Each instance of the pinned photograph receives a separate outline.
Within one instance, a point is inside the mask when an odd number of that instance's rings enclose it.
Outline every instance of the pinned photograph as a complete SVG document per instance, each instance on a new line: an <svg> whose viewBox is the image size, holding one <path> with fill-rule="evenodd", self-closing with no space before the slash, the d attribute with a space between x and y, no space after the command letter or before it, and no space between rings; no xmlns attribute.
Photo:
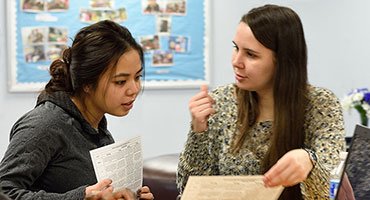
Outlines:
<svg viewBox="0 0 370 200"><path fill-rule="evenodd" d="M27 45L44 43L46 40L46 27L23 27L22 30L22 38L23 44Z"/></svg>
<svg viewBox="0 0 370 200"><path fill-rule="evenodd" d="M81 22L90 23L92 22L92 16L93 18L92 10L88 9L81 8L80 10L79 17Z"/></svg>
<svg viewBox="0 0 370 200"><path fill-rule="evenodd" d="M25 61L29 63L33 63L46 60L45 59L45 52L44 45L27 45L29 46L25 46L24 49Z"/></svg>
<svg viewBox="0 0 370 200"><path fill-rule="evenodd" d="M65 43L67 42L68 36L68 30L67 28L55 27L49 27L48 34L48 42Z"/></svg>
<svg viewBox="0 0 370 200"><path fill-rule="evenodd" d="M117 10L117 22L122 22L126 20L127 20L128 16L127 18L127 12L125 8L123 7L118 9Z"/></svg>
<svg viewBox="0 0 370 200"><path fill-rule="evenodd" d="M168 16L162 15L158 15L156 19L156 23L157 31L159 34L163 34L166 35L170 34L171 30L171 23L172 21L170 17Z"/></svg>
<svg viewBox="0 0 370 200"><path fill-rule="evenodd" d="M160 40L158 35L150 35L148 36L144 36L140 37L140 43L142 46L145 52L149 51L154 50L160 49Z"/></svg>
<svg viewBox="0 0 370 200"><path fill-rule="evenodd" d="M22 11L27 12L41 12L45 10L45 5L44 0L22 0L21 3L21 5Z"/></svg>
<svg viewBox="0 0 370 200"><path fill-rule="evenodd" d="M153 52L152 65L155 66L173 66L174 64L173 58L174 58L173 52L169 51L160 50L156 50Z"/></svg>
<svg viewBox="0 0 370 200"><path fill-rule="evenodd" d="M103 20L109 20L116 21L117 19L116 11L114 10L96 10L94 13L96 14L96 18L95 19L93 15L94 22L97 22Z"/></svg>
<svg viewBox="0 0 370 200"><path fill-rule="evenodd" d="M163 2L159 0L142 0L142 9L144 14L158 14L163 13Z"/></svg>
<svg viewBox="0 0 370 200"><path fill-rule="evenodd" d="M94 23L103 20L107 20L118 21L118 13L114 10L109 9L103 10L85 9L80 9L80 15L79 13L80 20L81 22L90 23Z"/></svg>
<svg viewBox="0 0 370 200"><path fill-rule="evenodd" d="M108 9L101 9L97 10L95 9L91 9L81 8L80 10L79 17L81 22L90 23L90 24L103 20L111 20L116 22L119 23L123 21L127 20L127 12L125 8L123 7L116 10Z"/></svg>
<svg viewBox="0 0 370 200"><path fill-rule="evenodd" d="M50 12L64 12L69 9L69 0L47 0L45 3L46 10Z"/></svg>
<svg viewBox="0 0 370 200"><path fill-rule="evenodd" d="M166 14L177 15L186 15L186 8L187 0L168 0L165 7L165 12Z"/></svg>
<svg viewBox="0 0 370 200"><path fill-rule="evenodd" d="M169 36L168 43L168 49L169 49L177 53L183 53L188 52L189 41L188 37L182 36Z"/></svg>
<svg viewBox="0 0 370 200"><path fill-rule="evenodd" d="M52 45L48 45L46 52L47 60L53 61L60 58L63 50L67 48L67 46L63 44L56 44Z"/></svg>

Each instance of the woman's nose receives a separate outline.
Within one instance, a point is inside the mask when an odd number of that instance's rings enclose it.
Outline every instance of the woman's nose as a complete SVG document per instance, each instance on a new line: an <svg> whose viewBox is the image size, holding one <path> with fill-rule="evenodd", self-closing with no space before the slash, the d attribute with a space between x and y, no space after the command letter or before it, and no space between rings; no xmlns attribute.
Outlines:
<svg viewBox="0 0 370 200"><path fill-rule="evenodd" d="M239 68L243 68L243 64L240 53L238 52L234 52L232 58L232 63L233 67Z"/></svg>
<svg viewBox="0 0 370 200"><path fill-rule="evenodd" d="M141 89L141 84L139 80L139 82L135 81L132 81L129 86L127 90L127 95L134 95L138 94Z"/></svg>

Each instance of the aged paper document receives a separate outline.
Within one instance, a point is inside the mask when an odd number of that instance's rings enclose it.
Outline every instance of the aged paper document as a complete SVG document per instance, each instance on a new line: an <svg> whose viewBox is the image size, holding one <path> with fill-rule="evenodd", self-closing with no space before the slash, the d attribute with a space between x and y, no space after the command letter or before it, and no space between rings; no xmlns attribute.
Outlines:
<svg viewBox="0 0 370 200"><path fill-rule="evenodd" d="M142 172L143 167L142 148L140 135L136 137L126 141L121 141L96 149L90 151L91 156L97 180L101 180L107 178L111 179L113 181L112 184L115 190L123 188L128 188L133 191L137 191L141 187L143 174Z"/></svg>
<svg viewBox="0 0 370 200"><path fill-rule="evenodd" d="M283 190L282 186L270 188L266 188L263 184L262 177L264 176L190 176L186 185L185 189L181 198L181 200L277 200Z"/></svg>

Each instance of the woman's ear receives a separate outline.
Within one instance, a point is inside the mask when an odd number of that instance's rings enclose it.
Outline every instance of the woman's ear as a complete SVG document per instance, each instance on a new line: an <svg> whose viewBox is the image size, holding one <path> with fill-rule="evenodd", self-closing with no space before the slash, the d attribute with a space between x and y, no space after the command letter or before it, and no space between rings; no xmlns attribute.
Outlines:
<svg viewBox="0 0 370 200"><path fill-rule="evenodd" d="M91 86L89 85L87 85L83 87L84 92L88 94L89 94L91 90Z"/></svg>

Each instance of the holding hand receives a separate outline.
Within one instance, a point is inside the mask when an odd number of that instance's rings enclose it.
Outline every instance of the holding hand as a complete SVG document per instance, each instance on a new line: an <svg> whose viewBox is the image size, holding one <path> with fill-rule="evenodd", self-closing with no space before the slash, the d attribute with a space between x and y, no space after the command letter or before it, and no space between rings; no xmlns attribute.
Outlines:
<svg viewBox="0 0 370 200"><path fill-rule="evenodd" d="M270 187L281 185L285 187L292 186L301 182L305 180L312 169L313 165L308 154L305 150L301 149L295 149L288 152L278 160L276 164L272 166L270 170L266 172L263 179L265 186Z"/></svg>
<svg viewBox="0 0 370 200"><path fill-rule="evenodd" d="M215 102L212 98L208 93L208 88L205 84L201 86L201 91L189 100L189 109L191 113L193 131L196 132L201 132L205 131L208 127L208 126L207 122L210 115L215 113L215 109L212 107Z"/></svg>
<svg viewBox="0 0 370 200"><path fill-rule="evenodd" d="M143 187L137 191L137 195L129 189L125 188L120 190L113 193L105 192L106 193L100 192L93 192L89 194L91 195L86 196L85 200L138 200L136 199L145 200L153 200L154 198L153 194L150 191L149 187L145 186Z"/></svg>
<svg viewBox="0 0 370 200"><path fill-rule="evenodd" d="M98 197L110 194L113 192L113 188L111 184L112 182L112 180L108 179L103 179L94 185L86 187L85 191L85 195L87 199L92 200L96 198L89 198L95 196L97 196Z"/></svg>
<svg viewBox="0 0 370 200"><path fill-rule="evenodd" d="M143 200L153 200L154 198L153 194L150 191L149 187L147 186L143 186L142 188L137 191L137 195L138 199Z"/></svg>

